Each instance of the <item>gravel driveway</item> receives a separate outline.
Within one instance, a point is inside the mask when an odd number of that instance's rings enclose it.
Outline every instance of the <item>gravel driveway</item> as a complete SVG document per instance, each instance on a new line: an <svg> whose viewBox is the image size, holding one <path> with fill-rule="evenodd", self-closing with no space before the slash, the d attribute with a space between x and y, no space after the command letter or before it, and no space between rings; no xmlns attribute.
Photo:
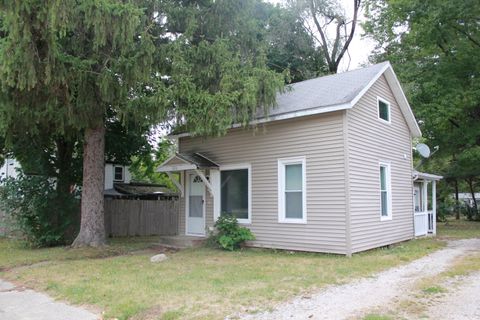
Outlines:
<svg viewBox="0 0 480 320"><path fill-rule="evenodd" d="M435 300L434 304L428 308L427 314L429 315L430 319L448 319L463 320L480 319L480 272L477 272L462 278L455 288L449 288L448 293L442 296L442 298Z"/></svg>
<svg viewBox="0 0 480 320"><path fill-rule="evenodd" d="M434 276L446 270L455 259L472 251L480 252L480 239L469 239L465 240L450 241L445 249L440 250L406 265L393 268L378 274L371 278L364 278L341 286L330 286L323 290L307 297L298 297L287 303L281 304L273 311L250 315L244 315L241 319L259 319L263 320L272 319L347 319L361 317L367 311L373 308L384 306L390 302L401 300L404 295L412 290L415 282L424 277ZM462 310L453 308L449 311L439 309L438 314L430 319L478 319L478 308L473 307ZM476 307L479 303L480 274L474 274L475 281L469 281L470 286L465 288L466 292L460 291L458 300L464 299L464 295L469 296L470 290L476 293L470 299L476 299ZM444 307L448 308L453 303L449 298ZM462 317L457 317L457 313L461 313ZM468 300L461 303L465 304Z"/></svg>

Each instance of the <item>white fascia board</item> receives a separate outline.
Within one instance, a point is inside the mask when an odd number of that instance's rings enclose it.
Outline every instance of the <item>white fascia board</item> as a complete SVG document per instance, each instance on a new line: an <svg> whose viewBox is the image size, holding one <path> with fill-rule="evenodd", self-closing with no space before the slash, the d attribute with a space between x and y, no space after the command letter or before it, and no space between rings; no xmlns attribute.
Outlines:
<svg viewBox="0 0 480 320"><path fill-rule="evenodd" d="M413 137L421 137L422 135L421 131L416 120L412 110L405 95L399 82L391 66L385 71L385 76L388 82L404 116Z"/></svg>
<svg viewBox="0 0 480 320"><path fill-rule="evenodd" d="M306 116L331 112L342 110L349 109L353 107L353 103L344 103L342 104L333 105L325 107L316 107L304 110L301 110L268 117L250 121L248 125L254 125L266 123L275 121L284 120ZM191 133L183 133L178 135L171 135L170 137L180 138L185 137L191 136ZM243 125L239 123L231 125L230 129L243 127Z"/></svg>
<svg viewBox="0 0 480 320"><path fill-rule="evenodd" d="M397 101L404 116L411 133L412 137L421 137L422 134L411 108L400 84L396 76L390 63L388 61L385 65L369 83L366 87L362 89L358 95L351 101L353 107L374 84L381 76L383 74L385 74L386 79Z"/></svg>
<svg viewBox="0 0 480 320"><path fill-rule="evenodd" d="M178 171L187 170L196 168L196 166L178 156L177 152L175 154L171 156L161 164L157 167L157 172ZM183 162L183 164L177 165L168 165L169 162L175 158L176 158Z"/></svg>
<svg viewBox="0 0 480 320"><path fill-rule="evenodd" d="M356 97L355 96L351 102L350 102L353 107L365 94L374 84L381 76L387 69L391 68L391 66L389 62L387 62L383 68L378 72L362 90L358 93Z"/></svg>
<svg viewBox="0 0 480 320"><path fill-rule="evenodd" d="M340 104L323 107L316 107L304 110L301 110L282 114L251 121L248 125L253 125L260 124L273 121L283 120L312 115L331 112L348 109L352 108L353 104L351 103L343 103L345 104ZM232 128L241 127L241 124L234 124Z"/></svg>
<svg viewBox="0 0 480 320"><path fill-rule="evenodd" d="M172 139L172 140L184 137L192 136L191 135L190 133L179 133L181 134L167 135L166 138L168 139Z"/></svg>
<svg viewBox="0 0 480 320"><path fill-rule="evenodd" d="M306 116L331 112L342 110L351 109L365 94L384 73L387 80L406 120L413 137L421 137L421 133L408 101L405 96L403 91L390 63L388 61L385 65L355 97L350 102L323 107L316 107L304 110L301 110L263 118L249 122L249 125L255 125L274 121L283 120ZM178 138L191 136L190 132L172 136ZM242 127L242 124L236 123L231 126L231 128L237 128Z"/></svg>
<svg viewBox="0 0 480 320"><path fill-rule="evenodd" d="M161 166L157 168L157 172L174 172L188 170L193 170L197 169L197 166L192 164L182 164L180 165L169 165Z"/></svg>
<svg viewBox="0 0 480 320"><path fill-rule="evenodd" d="M413 174L414 180L419 179L424 180L437 181L443 179L443 176L436 175L422 172L414 171Z"/></svg>

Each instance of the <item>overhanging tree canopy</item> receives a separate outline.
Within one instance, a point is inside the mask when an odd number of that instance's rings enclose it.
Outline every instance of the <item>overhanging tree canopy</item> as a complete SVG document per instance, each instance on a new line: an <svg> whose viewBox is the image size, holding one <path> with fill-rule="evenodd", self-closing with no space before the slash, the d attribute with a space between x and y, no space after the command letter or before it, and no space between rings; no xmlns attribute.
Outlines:
<svg viewBox="0 0 480 320"><path fill-rule="evenodd" d="M13 122L29 130L41 130L48 127L53 133L61 135L71 131L84 133L82 212L81 230L73 245L102 245L105 241L103 221L103 184L105 129L107 110L112 110L121 118L128 119L142 125L174 120L184 123L193 134L223 134L233 121L246 125L259 108L267 109L274 104L276 92L283 87L284 78L267 69L265 63L265 49L251 32L251 26L235 14L235 7L249 4L235 1L128 1L122 2L105 0L44 2L39 0L24 1L2 1L0 17L2 29L0 44L0 127L8 137Z"/></svg>

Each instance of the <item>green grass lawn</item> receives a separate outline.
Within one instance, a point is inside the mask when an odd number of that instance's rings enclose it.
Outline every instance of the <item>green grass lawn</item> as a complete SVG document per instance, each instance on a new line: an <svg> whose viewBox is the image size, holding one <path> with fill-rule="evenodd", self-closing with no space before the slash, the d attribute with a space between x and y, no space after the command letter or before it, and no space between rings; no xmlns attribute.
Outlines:
<svg viewBox="0 0 480 320"><path fill-rule="evenodd" d="M97 249L91 248L86 248L72 249L68 247L59 247L36 249L26 247L24 243L20 241L11 240L0 237L0 271L14 267L26 265L30 265L41 262L85 259L104 258L114 256L123 255L133 251L136 251L150 247L159 242L157 237L120 238L116 239L110 239L109 246Z"/></svg>
<svg viewBox="0 0 480 320"><path fill-rule="evenodd" d="M237 252L226 252L208 248L190 249L168 254L168 260L158 264L150 263L149 258L155 251L139 250L150 246L154 239L134 238L114 241L110 247L103 249L77 249L55 248L36 250L25 249L14 242L0 239L0 268L4 269L0 277L43 291L76 304L89 304L105 311L106 318L133 319L220 319L235 312L254 312L272 307L277 303L299 294L306 294L325 285L343 283L359 277L369 276L384 269L414 260L443 246L444 242L432 238L428 238L405 242L387 249L377 249L355 255L351 258L326 254L293 253L284 251L250 249ZM464 232L472 236L480 234L470 223L461 223L454 229L450 224L447 229L439 225L439 232L441 236L458 237Z"/></svg>
<svg viewBox="0 0 480 320"><path fill-rule="evenodd" d="M476 221L468 221L464 219L456 220L452 218L448 218L446 222L437 222L437 233L440 238L451 239L477 238L480 238L480 222Z"/></svg>

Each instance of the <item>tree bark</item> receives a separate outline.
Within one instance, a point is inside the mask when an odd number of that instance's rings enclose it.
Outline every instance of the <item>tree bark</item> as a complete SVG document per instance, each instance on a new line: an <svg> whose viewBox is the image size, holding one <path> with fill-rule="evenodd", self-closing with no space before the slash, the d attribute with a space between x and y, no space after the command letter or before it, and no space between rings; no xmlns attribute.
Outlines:
<svg viewBox="0 0 480 320"><path fill-rule="evenodd" d="M458 220L460 219L460 214L459 201L459 197L458 180L456 179L454 180L455 194L456 203L455 206L456 210L455 215L455 219Z"/></svg>
<svg viewBox="0 0 480 320"><path fill-rule="evenodd" d="M329 45L325 34L326 32L326 26L322 27L317 17L317 9L313 0L310 0L308 4L312 18L321 38L320 45L329 68L329 72L333 74L337 73L338 67L354 36L360 8L361 4L361 0L353 0L354 4L354 9L352 23L349 34L345 29L345 43L341 43L342 36L340 31L342 26L347 27L347 21L339 20L337 16L328 17L336 21L336 36L330 53L329 50Z"/></svg>
<svg viewBox="0 0 480 320"><path fill-rule="evenodd" d="M81 202L81 220L80 231L77 237L72 244L73 247L90 246L96 247L105 245L106 239L104 224L104 163L105 135L105 128L103 123L95 127L86 129L85 136L83 158L83 182Z"/></svg>

